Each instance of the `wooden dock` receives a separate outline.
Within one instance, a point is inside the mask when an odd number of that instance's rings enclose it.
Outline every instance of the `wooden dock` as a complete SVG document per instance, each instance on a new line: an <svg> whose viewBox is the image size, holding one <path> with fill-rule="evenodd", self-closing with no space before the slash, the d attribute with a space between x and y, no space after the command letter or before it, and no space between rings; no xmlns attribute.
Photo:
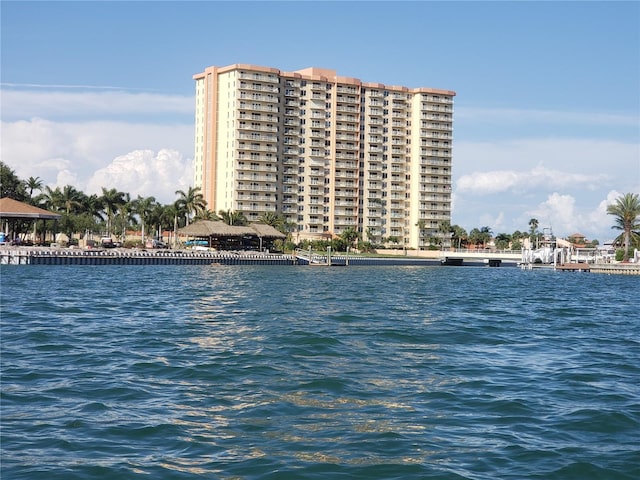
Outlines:
<svg viewBox="0 0 640 480"><path fill-rule="evenodd" d="M584 272L588 272L591 270L591 266L587 263L581 262L579 263L574 263L560 264L555 266L556 270L561 271Z"/></svg>

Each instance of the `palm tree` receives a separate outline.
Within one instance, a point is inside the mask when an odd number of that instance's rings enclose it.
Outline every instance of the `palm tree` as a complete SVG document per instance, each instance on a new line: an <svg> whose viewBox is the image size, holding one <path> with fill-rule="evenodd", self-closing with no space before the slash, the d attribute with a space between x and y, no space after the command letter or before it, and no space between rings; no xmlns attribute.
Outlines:
<svg viewBox="0 0 640 480"><path fill-rule="evenodd" d="M539 221L535 218L531 218L529 222L528 223L530 227L530 237L532 248L533 246L533 242L537 235L536 235L539 224Z"/></svg>
<svg viewBox="0 0 640 480"><path fill-rule="evenodd" d="M477 246L482 244L484 248L491 238L491 230L488 226L484 226L480 228L482 229L475 228L470 231L469 235L469 239L473 244Z"/></svg>
<svg viewBox="0 0 640 480"><path fill-rule="evenodd" d="M121 236L121 240L124 242L126 239L126 231L129 226L137 224L137 220L135 216L134 204L131 198L129 193L125 193L123 199L124 197L124 202L118 206L118 215L116 219L117 226L117 230Z"/></svg>
<svg viewBox="0 0 640 480"><path fill-rule="evenodd" d="M82 208L82 198L83 194L70 185L66 185L61 192L61 200L64 210L67 215Z"/></svg>
<svg viewBox="0 0 640 480"><path fill-rule="evenodd" d="M174 193L180 196L175 203L178 209L185 212L186 225L189 225L190 218L192 214L197 215L206 210L207 203L204 199L199 187L189 187L187 191L178 190Z"/></svg>
<svg viewBox="0 0 640 480"><path fill-rule="evenodd" d="M441 245L446 246L451 246L446 244L450 243L452 228L451 224L449 220L444 220L439 223L438 227L438 231L441 236Z"/></svg>
<svg viewBox="0 0 640 480"><path fill-rule="evenodd" d="M452 240L456 241L457 239L457 248L461 248L461 246L462 242L467 240L468 235L466 231L466 230L458 225L454 225L450 228L452 228Z"/></svg>
<svg viewBox="0 0 640 480"><path fill-rule="evenodd" d="M512 239L511 235L510 235L506 233L499 233L495 238L495 244L497 249L502 250L506 250L509 246L510 243Z"/></svg>
<svg viewBox="0 0 640 480"><path fill-rule="evenodd" d="M29 177L29 179L25 181L25 186L29 191L29 198L33 199L33 191L36 190L42 191L43 183L40 177Z"/></svg>
<svg viewBox="0 0 640 480"><path fill-rule="evenodd" d="M229 210L225 211L220 209L219 214L223 222L229 225L236 225L241 226L247 224L247 220L243 213L239 211L233 211Z"/></svg>
<svg viewBox="0 0 640 480"><path fill-rule="evenodd" d="M355 241L361 238L360 234L357 230L352 227L348 227L340 234L340 238L348 245L346 246L351 246L354 242Z"/></svg>
<svg viewBox="0 0 640 480"><path fill-rule="evenodd" d="M98 222L104 221L103 213L104 211L102 198L95 194L83 197L83 210Z"/></svg>
<svg viewBox="0 0 640 480"><path fill-rule="evenodd" d="M113 219L121 205L125 204L125 196L124 192L119 191L114 188L108 190L102 186L102 195L101 199L103 204L103 208L107 215L107 234L110 234L112 229Z"/></svg>
<svg viewBox="0 0 640 480"><path fill-rule="evenodd" d="M156 203L156 199L152 196L143 198L139 194L138 197L134 200L132 202L133 211L137 214L140 220L142 232L141 233L143 246L145 243L145 226L148 225L150 219L152 214L153 208Z"/></svg>
<svg viewBox="0 0 640 480"><path fill-rule="evenodd" d="M277 214L273 212L265 212L258 218L258 222L268 225L273 227L279 231L284 234L288 233L287 222L284 216Z"/></svg>
<svg viewBox="0 0 640 480"><path fill-rule="evenodd" d="M220 219L214 211L210 210L206 210L201 212L197 214L194 218L194 220L203 220L216 221L220 220Z"/></svg>
<svg viewBox="0 0 640 480"><path fill-rule="evenodd" d="M64 202L62 200L62 193L59 187L53 189L47 185L43 192L37 196L36 203L46 209L54 211L62 211L64 206Z"/></svg>
<svg viewBox="0 0 640 480"><path fill-rule="evenodd" d="M635 231L640 230L640 202L638 194L629 193L617 198L615 204L607 206L607 213L615 217L615 225L611 228L624 231L615 241L623 240L624 249L623 260L625 262L629 260L629 247L632 235L636 237L639 235Z"/></svg>

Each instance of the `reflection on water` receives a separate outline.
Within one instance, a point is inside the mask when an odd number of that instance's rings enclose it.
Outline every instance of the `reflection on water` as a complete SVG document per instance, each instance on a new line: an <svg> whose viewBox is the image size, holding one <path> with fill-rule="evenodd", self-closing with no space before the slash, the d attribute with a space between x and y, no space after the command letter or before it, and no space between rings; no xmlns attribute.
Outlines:
<svg viewBox="0 0 640 480"><path fill-rule="evenodd" d="M297 267L34 267L2 270L2 417L2 477L20 479L149 478L307 478L418 479L639 478L640 328L627 293L637 287L637 279L521 271L514 269L383 267L316 269ZM112 289L94 292L108 277ZM32 291L46 292L34 302Z"/></svg>

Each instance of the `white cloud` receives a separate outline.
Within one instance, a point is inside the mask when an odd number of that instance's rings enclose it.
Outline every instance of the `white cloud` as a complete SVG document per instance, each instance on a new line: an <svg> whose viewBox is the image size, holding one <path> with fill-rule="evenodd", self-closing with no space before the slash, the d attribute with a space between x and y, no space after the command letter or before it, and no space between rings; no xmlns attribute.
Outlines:
<svg viewBox="0 0 640 480"><path fill-rule="evenodd" d="M593 189L609 177L604 174L594 174L590 175L550 169L541 165L526 171L493 171L477 172L460 177L457 183L457 189L461 192L468 192L476 194L489 194L510 191L518 193L529 190L546 189L555 189L569 186L574 187L578 186Z"/></svg>
<svg viewBox="0 0 640 480"><path fill-rule="evenodd" d="M2 89L2 113L3 119L29 118L34 116L48 118L60 116L67 118L79 116L94 118L114 115L169 114L192 114L194 110L194 96L171 95L152 93L135 93L124 91L88 91L26 90Z"/></svg>
<svg viewBox="0 0 640 480"><path fill-rule="evenodd" d="M88 181L86 194L95 193L100 194L103 188L115 188L124 192L130 193L133 199L138 195L145 197L152 196L162 203L169 203L175 200L175 190L186 190L188 186L193 185L193 171L191 161L183 158L181 154L174 150L162 149L156 153L150 150L137 150L115 158L109 165L96 171Z"/></svg>
<svg viewBox="0 0 640 480"><path fill-rule="evenodd" d="M146 149L156 151L164 149L176 150L183 156L192 156L193 148L193 125L158 125L152 124L98 121L88 122L55 122L39 118L27 121L3 122L0 134L3 161L13 169L20 178L39 177L46 183L59 184L61 178L76 178L75 187L85 189L89 178L97 171L105 167L117 157L137 150Z"/></svg>
<svg viewBox="0 0 640 480"><path fill-rule="evenodd" d="M453 173L460 172L467 174L476 171L526 171L539 166L572 173L595 174L606 172L611 176L619 172L640 176L640 147L637 143L585 138L528 138L507 140L480 142L456 141L454 145L454 164Z"/></svg>
<svg viewBox="0 0 640 480"><path fill-rule="evenodd" d="M485 108L463 107L456 107L456 119L463 121L488 122L508 125L537 123L547 125L567 124L578 125L630 127L636 128L638 123L638 115L615 114L595 112L582 112L527 109Z"/></svg>
<svg viewBox="0 0 640 480"><path fill-rule="evenodd" d="M606 198L594 204L582 207L577 205L576 200L573 196L554 192L534 208L526 212L522 218L535 218L539 220L540 228L551 227L557 236L566 237L575 233L586 235L588 239L598 239L602 243L613 239L619 234L611 228L614 222L613 217L606 212L607 206L614 203L622 194L614 189L606 193Z"/></svg>

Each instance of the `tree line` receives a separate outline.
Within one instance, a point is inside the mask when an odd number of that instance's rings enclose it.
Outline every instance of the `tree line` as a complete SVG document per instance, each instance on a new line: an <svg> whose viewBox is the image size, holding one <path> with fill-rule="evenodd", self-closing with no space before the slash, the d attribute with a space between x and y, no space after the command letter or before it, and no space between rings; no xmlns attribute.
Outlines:
<svg viewBox="0 0 640 480"><path fill-rule="evenodd" d="M186 191L176 190L176 201L163 205L152 196L131 198L130 194L113 188L102 187L100 195L88 195L70 185L53 188L45 186L39 177L30 177L23 181L4 163L0 161L0 198L9 197L60 214L61 218L57 222L57 229L72 238L73 234L89 232L123 237L128 229L141 227L143 242L146 235L159 237L163 231L172 231L201 219L223 221L229 225L246 225L248 221L242 212L229 210L216 213L207 209L207 205L199 188L189 187ZM538 220L531 218L528 230L494 234L488 226L473 228L468 232L460 226L444 221L439 224L437 235L428 236L429 248L436 249L450 246L455 248L486 247L491 241L498 250L520 250L526 238L534 246L543 239ZM609 205L606 211L616 219L612 228L622 231L615 241L624 248L626 260L632 248L640 248L640 202L638 194L627 193L618 198L615 204ZM385 239L386 245L377 245L363 240L361 232L349 227L338 238L324 241L304 242L300 245L293 244L289 235L286 247L309 247L323 249L330 246L337 251L344 251L347 246L353 246L363 251L369 251L386 246L400 247L400 239L392 236ZM296 225L286 221L284 216L268 211L257 220L272 226L287 235L295 230ZM25 233L29 223L17 221L12 226L14 232ZM52 221L42 222L44 227L37 230L43 232L53 229ZM421 220L416 225L421 231L426 230L425 222ZM588 245L594 247L599 244L595 239Z"/></svg>
<svg viewBox="0 0 640 480"><path fill-rule="evenodd" d="M86 232L103 235L114 235L123 239L130 228L141 228L143 242L145 236L160 237L162 231L173 230L185 226L197 219L221 220L230 225L247 225L247 220L241 212L223 211L216 214L206 208L206 202L198 188L190 187L185 191L176 190L176 199L173 203L163 204L153 196L132 198L130 194L116 189L103 187L100 195L93 194L88 195L70 185L53 188L44 185L40 177L31 177L23 181L4 163L0 162L0 198L8 197L62 215L58 221L39 221L41 228L37 229L44 236L46 231L56 230L66 234L70 239L75 232L83 236ZM14 220L11 226L14 234L25 234L31 222L18 220Z"/></svg>

